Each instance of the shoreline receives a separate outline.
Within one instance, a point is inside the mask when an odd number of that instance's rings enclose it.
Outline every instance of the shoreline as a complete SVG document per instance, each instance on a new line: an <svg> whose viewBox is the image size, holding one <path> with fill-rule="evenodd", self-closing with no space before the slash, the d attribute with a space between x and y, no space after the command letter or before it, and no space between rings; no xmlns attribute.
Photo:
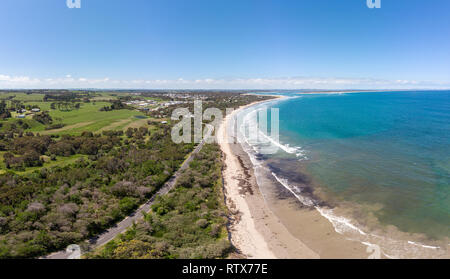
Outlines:
<svg viewBox="0 0 450 279"><path fill-rule="evenodd" d="M304 259L335 258L362 259L370 257L369 245L350 239L336 231L333 223L318 210L305 206L280 182L267 177L257 177L249 155L244 149L241 143L226 143L220 143L221 150L224 154L224 168L223 172L225 201L231 213L229 231L231 241L241 255L248 258L264 259L269 258ZM289 98L289 96L269 95L277 99L258 101L239 108L225 118L219 129L219 135L226 139L227 133L226 128L233 117L242 110L262 103Z"/></svg>
<svg viewBox="0 0 450 279"><path fill-rule="evenodd" d="M250 154L244 148L245 143L224 144L220 143L221 148L225 155L224 188L227 204L233 216L229 231L233 245L244 255L250 258L375 258L397 258L385 253L381 246L392 244L395 239L385 238L374 234L375 238L383 238L392 243L382 243L362 241L358 238L349 237L346 233L341 233L341 223L345 223L354 230L361 234L359 227L353 226L353 222L345 217L333 213L333 207L309 207L304 205L292 191L279 180L258 171L259 167L254 167L250 158ZM253 102L236 110L224 120L221 126L221 130L228 125L229 120L243 109L265 102L272 102L277 100L275 99ZM270 95L279 99L290 98L286 96ZM260 247L259 251L253 247ZM226 172L231 166L231 171ZM420 255L414 254L414 258Z"/></svg>
<svg viewBox="0 0 450 279"><path fill-rule="evenodd" d="M291 234L276 215L267 207L263 196L258 187L250 160L245 152L239 143L231 143L221 142L220 146L224 156L224 167L223 172L225 201L230 213L230 223L229 227L230 239L233 245L238 251L239 254L247 258L256 259L297 258L309 259L312 258L319 258L319 255L313 251L302 242ZM274 100L265 100L256 102L250 104L239 108L225 118L219 129L219 135L224 139L227 135L226 128L231 118L243 109L261 103Z"/></svg>
<svg viewBox="0 0 450 279"><path fill-rule="evenodd" d="M231 242L241 256L253 259L268 259L273 258L284 259L354 258L368 258L367 246L359 242L347 239L336 231L332 223L317 211L305 207L290 193L283 192L280 197L283 186L274 184L274 181L266 180L259 184L256 177L254 168L249 156L240 143L228 143L224 142L219 144L224 155L224 168L223 172L225 201L230 213L229 233ZM241 107L225 118L219 129L219 136L226 139L227 133L226 128L233 117L242 110L261 103L274 101L274 99L257 102ZM265 187L279 187L275 190L262 191ZM278 99L289 98L285 96L272 95Z"/></svg>
<svg viewBox="0 0 450 279"><path fill-rule="evenodd" d="M225 201L230 213L229 238L233 245L241 256L253 259L267 259L274 258L283 259L356 258L366 258L371 255L368 253L368 245L349 239L337 232L333 224L317 210L304 207L298 199L284 188L282 184L266 178L262 183L258 184L254 168L248 153L244 149L241 143L234 143L220 142L219 144L224 155L224 161L223 176ZM266 102L272 102L277 99L258 101L239 108L225 118L220 127L218 134L224 140L227 136L227 128L230 120L243 109ZM270 95L278 99L290 98L286 96ZM276 187L267 191L267 187Z"/></svg>
<svg viewBox="0 0 450 279"><path fill-rule="evenodd" d="M291 91L292 94L300 95L331 94L338 94L361 93L381 93L394 92L392 93L401 92L408 92L425 91L429 91L433 92L438 91L447 91L450 89L396 89L364 90L329 90L331 91L323 90L313 91L295 92L295 89L291 90L283 89L283 91ZM271 91L269 92L264 92L246 93L242 95L270 96L279 97L284 95L276 95L271 93L279 93L276 91Z"/></svg>

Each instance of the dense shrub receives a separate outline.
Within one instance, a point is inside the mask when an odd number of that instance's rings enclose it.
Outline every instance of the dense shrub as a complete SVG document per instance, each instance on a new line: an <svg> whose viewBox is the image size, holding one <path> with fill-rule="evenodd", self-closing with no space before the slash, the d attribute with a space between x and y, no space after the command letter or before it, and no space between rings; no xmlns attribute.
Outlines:
<svg viewBox="0 0 450 279"><path fill-rule="evenodd" d="M185 156L192 150L193 145L176 145L170 139L170 133L166 133L164 138L158 142L150 138L139 145L122 140L123 132L106 132L103 136L87 132L79 136L64 136L52 138L48 136L29 135L20 137L12 135L0 134L0 139L6 152L3 155L5 166L14 170L24 171L30 167L43 166L42 157L58 161L57 156L69 157L74 155L85 156L70 164L46 168L20 175L9 172L0 175L0 258L27 258L39 256L64 248L68 245L97 234L128 215L162 186L184 160Z"/></svg>
<svg viewBox="0 0 450 279"><path fill-rule="evenodd" d="M224 258L231 250L231 245L227 238L226 227L225 206L223 202L221 181L220 176L221 171L220 152L217 145L206 145L190 166L183 174L178 181L175 189L165 196L158 198L152 207L152 211L142 220L116 239L94 253L87 255L88 258L110 258L121 259L138 258L142 259L161 258ZM113 187L115 191L121 189L121 195L134 190L130 182L119 182ZM209 183L202 182L206 178Z"/></svg>
<svg viewBox="0 0 450 279"><path fill-rule="evenodd" d="M33 120L37 120L36 121L41 123L45 125L52 124L53 120L49 113L44 111L38 114L34 114L33 116Z"/></svg>

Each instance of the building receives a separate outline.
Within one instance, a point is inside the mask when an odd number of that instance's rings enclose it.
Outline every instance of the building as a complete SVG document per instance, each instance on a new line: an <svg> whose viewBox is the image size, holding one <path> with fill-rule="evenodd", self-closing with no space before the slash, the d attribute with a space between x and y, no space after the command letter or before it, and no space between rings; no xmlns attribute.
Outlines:
<svg viewBox="0 0 450 279"><path fill-rule="evenodd" d="M40 109L38 108L34 108L33 107L32 112L40 112Z"/></svg>
<svg viewBox="0 0 450 279"><path fill-rule="evenodd" d="M16 117L22 119L25 118L25 115L21 114L22 115L19 115Z"/></svg>

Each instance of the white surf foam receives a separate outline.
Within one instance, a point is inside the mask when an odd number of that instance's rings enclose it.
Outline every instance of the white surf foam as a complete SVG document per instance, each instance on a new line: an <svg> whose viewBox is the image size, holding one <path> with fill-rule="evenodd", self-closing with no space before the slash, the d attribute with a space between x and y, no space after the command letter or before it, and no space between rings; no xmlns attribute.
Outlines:
<svg viewBox="0 0 450 279"><path fill-rule="evenodd" d="M411 241L408 241L409 244L413 245L418 246L429 249L440 249L440 247L436 246L432 246L426 245Z"/></svg>
<svg viewBox="0 0 450 279"><path fill-rule="evenodd" d="M324 217L331 222L336 232L342 234L349 231L355 231L362 235L367 235L366 233L354 225L352 223L350 220L344 217L335 215L332 209L329 209L317 206L314 201L309 198L300 195L298 187L295 187L289 184L288 180L279 177L274 173L272 172L273 177L285 188L291 192L301 203L307 206L313 207Z"/></svg>
<svg viewBox="0 0 450 279"><path fill-rule="evenodd" d="M397 240L387 237L366 233L356 225L349 219L345 217L336 215L332 209L318 206L310 199L301 195L298 187L291 185L287 179L281 178L272 172L273 177L285 188L291 192L302 204L313 207L325 218L332 224L335 231L340 234L345 236L351 240L357 241L369 247L378 247L381 254L390 259L405 258L419 258L428 255L422 248L430 250L436 250L441 249L441 247L422 244L417 242ZM389 251L394 254L387 254L386 251ZM417 248L410 248L411 245ZM434 256L431 253L430 256Z"/></svg>
<svg viewBox="0 0 450 279"><path fill-rule="evenodd" d="M255 152L259 152L271 144L276 148L272 150L280 149L289 154L294 154L300 160L307 160L306 152L302 148L298 146L291 147L289 144L284 144L270 136L258 129L257 132L258 137L256 141L254 141L254 135L252 135L253 141L249 138L252 136L246 134L246 128L251 127L258 127L258 120L257 116L259 111L266 108L258 108L246 114L243 119L241 127L239 127L240 132L242 137L247 144L252 147Z"/></svg>
<svg viewBox="0 0 450 279"><path fill-rule="evenodd" d="M414 258L421 253L423 247L426 250L437 250L441 247L426 245L411 241L397 240L385 237L367 233L362 230L349 219L335 214L333 209L317 206L314 201L307 197L301 195L301 189L290 184L287 179L281 178L272 172L273 177L285 188L293 194L300 202L306 206L314 207L318 212L332 224L335 231L340 234L352 240L357 241L369 247L377 246L382 247L381 252L385 257L393 259L402 258ZM246 144L241 144L244 150L248 155L255 169L262 167L267 171L270 171L264 167L261 161L256 158L259 151L259 146L250 144L245 136L245 125L255 124L257 120L257 109L247 114L245 120L250 122L244 122L240 129ZM287 144L283 144L272 139L263 133L260 134L268 139L271 143L276 145L282 150L287 153L296 155L297 157L306 158L304 151L299 147L292 147ZM394 255L385 253L385 250L391 251ZM413 246L417 248L407 248Z"/></svg>
<svg viewBox="0 0 450 279"><path fill-rule="evenodd" d="M321 215L331 222L336 232L343 234L346 232L357 232L363 236L367 235L367 234L356 226L352 224L352 222L348 219L344 217L335 215L333 211L333 209L322 208L318 206L316 207L315 207Z"/></svg>
<svg viewBox="0 0 450 279"><path fill-rule="evenodd" d="M313 202L310 198L302 196L300 193L301 193L301 191L298 187L294 190L291 188L289 184L287 179L283 179L278 177L275 173L272 172L273 177L285 188L291 192L300 202L306 206L314 206L314 200Z"/></svg>

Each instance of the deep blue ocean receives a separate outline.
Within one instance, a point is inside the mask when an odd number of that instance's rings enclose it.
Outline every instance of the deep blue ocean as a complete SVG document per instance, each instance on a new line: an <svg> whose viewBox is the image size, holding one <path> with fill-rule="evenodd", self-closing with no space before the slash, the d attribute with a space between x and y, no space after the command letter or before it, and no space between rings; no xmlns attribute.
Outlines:
<svg viewBox="0 0 450 279"><path fill-rule="evenodd" d="M296 149L300 152L287 153L282 150L273 156L280 162L299 161L299 168L321 192L323 198L334 204L358 204L366 212L361 215L372 216L382 225L392 225L403 232L423 234L432 239L450 238L450 91L365 92L361 93L326 94L301 94L297 92L277 92L290 98L269 103L269 107L279 108L280 130L280 143Z"/></svg>

